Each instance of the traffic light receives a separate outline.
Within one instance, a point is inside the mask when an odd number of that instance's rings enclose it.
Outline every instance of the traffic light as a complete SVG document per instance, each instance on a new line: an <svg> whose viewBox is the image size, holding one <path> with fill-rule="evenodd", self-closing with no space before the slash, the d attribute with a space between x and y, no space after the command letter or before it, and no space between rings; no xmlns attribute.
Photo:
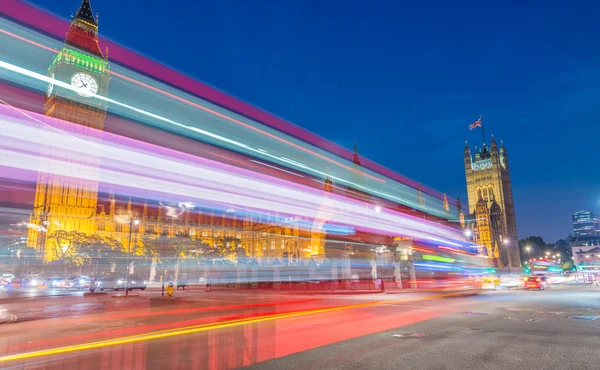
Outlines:
<svg viewBox="0 0 600 370"><path fill-rule="evenodd" d="M524 273L529 274L530 272L530 268L529 267L525 267L524 269Z"/></svg>

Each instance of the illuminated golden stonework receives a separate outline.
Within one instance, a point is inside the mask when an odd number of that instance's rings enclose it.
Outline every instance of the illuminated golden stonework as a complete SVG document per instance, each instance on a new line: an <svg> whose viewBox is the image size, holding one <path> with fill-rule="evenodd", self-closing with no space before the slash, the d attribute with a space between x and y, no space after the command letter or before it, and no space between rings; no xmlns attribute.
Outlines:
<svg viewBox="0 0 600 370"><path fill-rule="evenodd" d="M470 225L467 221L465 226L471 228L476 242L486 247L488 257L497 267L520 267L520 257L517 234L516 223L508 158L504 144L499 149L496 142L492 135L491 146L484 144L482 148L477 148L473 157L467 144L464 150L464 159L467 185L469 210L473 213L467 218L472 221Z"/></svg>
<svg viewBox="0 0 600 370"><path fill-rule="evenodd" d="M203 244L215 247L219 242L239 243L238 247L245 249L248 257L271 260L285 256L291 261L325 258L325 236L324 225L329 217L331 202L327 194L333 190L333 182L329 177L325 178L323 203L316 220L310 221L295 217L281 221L229 210L220 213L213 211L205 213L196 209L182 208L157 202L152 204L115 199L114 195L99 195L97 182L81 180L74 177L51 175L48 165L58 166L56 160L66 159L59 164L64 173L74 172L77 165L84 165L92 171L100 166L93 157L74 161L68 149L56 149L43 155L47 160L42 162L39 172L28 237L28 246L35 248L47 262L59 259L65 252L64 247L50 237L57 232L75 232L109 238L120 243L124 252L130 251L139 255L145 254L143 239L149 235L153 238L165 238L182 237L191 242L190 249ZM84 0L69 27L64 47L51 63L48 69L49 77L62 81L70 82L74 74L82 74L98 83L97 95L108 96L109 74L110 68L107 57L99 49L97 26L97 17L93 15L89 0ZM50 84L47 91L44 107L45 115L78 124L71 128L73 135L90 135L104 129L107 107L106 102L62 88L57 88ZM130 221L134 218L139 222L135 225ZM301 226L313 222L311 227Z"/></svg>

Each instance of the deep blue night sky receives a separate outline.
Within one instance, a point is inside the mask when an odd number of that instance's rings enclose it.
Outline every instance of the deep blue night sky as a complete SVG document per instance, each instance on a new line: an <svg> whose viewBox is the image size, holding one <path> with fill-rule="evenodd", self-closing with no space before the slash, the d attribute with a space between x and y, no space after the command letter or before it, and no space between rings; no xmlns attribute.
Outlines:
<svg viewBox="0 0 600 370"><path fill-rule="evenodd" d="M92 0L93 11L100 14L100 34L199 79L349 148L357 136L360 154L450 195L466 199L463 158L464 140L472 146L481 144L481 131L469 131L467 126L482 113L487 134L505 142L511 166L519 236L540 235L551 242L572 232L570 219L573 212L582 209L600 211L600 178L597 152L600 139L600 29L597 16L600 9L598 2L524 1L487 2L483 1L354 1L247 0L227 1ZM80 0L34 0L35 4L65 18L76 11Z"/></svg>

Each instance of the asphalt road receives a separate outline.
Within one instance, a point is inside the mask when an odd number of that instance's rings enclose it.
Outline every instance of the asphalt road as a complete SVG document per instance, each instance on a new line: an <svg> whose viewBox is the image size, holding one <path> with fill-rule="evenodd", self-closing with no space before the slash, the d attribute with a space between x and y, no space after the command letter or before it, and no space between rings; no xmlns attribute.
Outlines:
<svg viewBox="0 0 600 370"><path fill-rule="evenodd" d="M585 289L569 287L560 287L542 292L534 291L504 291L490 292L468 299L471 308L467 311L455 312L417 323L341 342L254 365L250 369L462 369L600 369L600 289ZM572 317L576 315L586 316L578 319Z"/></svg>
<svg viewBox="0 0 600 370"><path fill-rule="evenodd" d="M15 303L0 306L12 314L17 308L44 311L50 302L56 302L54 310L62 313L50 318L17 321L0 325L0 368L31 369L223 369L245 367L264 369L314 369L363 368L386 369L598 369L600 362L600 321L571 319L573 315L600 316L600 288L557 287L542 292L508 291L487 292L477 295L443 295L431 293L408 294L404 293L351 296L304 296L259 292L180 292L176 299L161 299L151 294L127 299L102 297L95 298L67 297L26 300L19 306ZM78 305L96 305L96 309L77 315L65 308Z"/></svg>

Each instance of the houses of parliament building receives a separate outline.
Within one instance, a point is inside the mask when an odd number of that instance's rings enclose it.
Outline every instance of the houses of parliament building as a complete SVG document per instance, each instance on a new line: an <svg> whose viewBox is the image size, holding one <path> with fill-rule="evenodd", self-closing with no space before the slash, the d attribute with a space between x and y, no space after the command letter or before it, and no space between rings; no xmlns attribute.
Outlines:
<svg viewBox="0 0 600 370"><path fill-rule="evenodd" d="M34 203L29 222L28 246L33 248L48 262L59 259L57 242L48 237L59 231L75 231L88 235L97 235L117 240L128 250L142 254L144 248L142 236L188 237L200 244L212 246L224 238L237 241L250 257L268 261L286 255L299 261L312 258L319 260L325 258L327 240L324 225L326 220L287 218L274 212L270 215L260 215L239 210L203 210L185 203L164 205L158 201L127 197L99 191L99 183L52 174L41 164L36 185ZM86 136L105 129L108 107L105 99L87 99L94 95L108 97L111 74L108 56L99 46L97 17L93 14L89 0L83 0L71 22L61 50L49 63L48 73L51 78L72 84L78 89L73 91L49 84L44 103L44 115L73 123L70 129L77 136ZM516 225L507 152L492 139L490 147L484 145L472 156L469 147L465 147L464 157L467 182L469 215L462 215L460 201L457 206L462 225L473 232L474 241L485 247L488 257L497 266L520 267ZM400 211L447 224L449 219L456 219L456 214L451 215L448 200L444 193L443 205L448 217L438 218L408 207L392 205ZM84 165L88 168L100 167L93 157L71 161L64 166ZM329 195L334 189L331 179L325 178L323 186L323 204L328 204ZM69 158L68 148L43 154L42 158ZM354 189L346 195L363 200L371 197ZM394 237L378 238L375 244L392 245ZM355 145L353 166L360 172L361 166ZM375 236L363 235L354 239L367 244ZM424 200L419 186L416 201L424 208Z"/></svg>
<svg viewBox="0 0 600 370"><path fill-rule="evenodd" d="M58 231L76 231L88 235L94 234L118 240L127 249L133 244L132 251L139 251L144 248L140 235L185 236L206 244L214 246L217 239L227 237L231 240L239 240L239 247L246 248L248 256L258 258L280 256L285 252L297 259L323 258L325 241L321 223L313 222L314 227L299 227L298 218L285 219L247 214L232 210L202 212L185 204L171 206L142 199L120 198L112 194L100 194L98 183L55 175L45 171L42 163L36 186L33 210L30 217L28 237L28 246L34 248L48 262L58 259L56 242L50 240L49 236ZM69 27L63 47L50 64L48 71L52 78L68 82L83 89L76 93L68 91L57 93L59 89L49 84L44 105L45 115L74 123L72 130L74 134L85 135L95 130L103 130L108 106L97 98L93 102L85 98L96 94L107 97L110 80L110 65L106 53L102 52L98 42L98 18L93 14L89 0L83 0ZM331 180L325 180L324 198L331 189ZM85 164L94 166L93 159L83 159ZM58 153L45 153L44 157L53 158ZM60 153L63 157L69 157L67 148Z"/></svg>

